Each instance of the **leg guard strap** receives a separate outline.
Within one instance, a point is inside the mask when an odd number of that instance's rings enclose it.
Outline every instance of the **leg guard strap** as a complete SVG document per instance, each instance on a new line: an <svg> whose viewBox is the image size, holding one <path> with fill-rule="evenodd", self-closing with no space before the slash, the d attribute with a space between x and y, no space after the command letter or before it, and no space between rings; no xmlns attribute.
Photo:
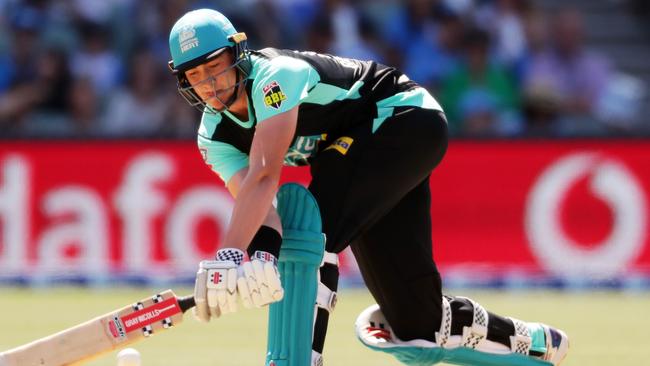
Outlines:
<svg viewBox="0 0 650 366"><path fill-rule="evenodd" d="M326 251L324 254L323 259L321 266L325 264L330 264L339 267L339 258L337 253L329 252Z"/></svg>
<svg viewBox="0 0 650 366"><path fill-rule="evenodd" d="M326 337L330 314L334 309L336 303L337 297L336 291L338 287L339 272L338 269L338 256L334 253L330 253L326 252L318 274L319 281L318 286L318 293L316 301L313 337L312 349L313 349L312 365L322 364L322 354Z"/></svg>
<svg viewBox="0 0 650 366"><path fill-rule="evenodd" d="M451 307L449 302L444 295L442 298L442 316L440 330L437 332L435 334L436 343L441 347L445 347L451 335L452 315Z"/></svg>
<svg viewBox="0 0 650 366"><path fill-rule="evenodd" d="M318 286L317 305L320 308L325 310L331 314L336 306L337 298L337 293L334 291L332 291L328 288L323 283L319 282Z"/></svg>
<svg viewBox="0 0 650 366"><path fill-rule="evenodd" d="M480 342L487 337L488 327L488 313L481 305L468 298L463 298L472 304L473 308L473 319L471 327L463 327L463 331L461 343L461 346L475 349Z"/></svg>
<svg viewBox="0 0 650 366"><path fill-rule="evenodd" d="M323 283L319 276L318 290L317 299L316 298L317 307L325 310L331 314L334 310L337 300L337 292L331 289ZM338 267L339 262L338 259L338 255L335 253L325 252L321 266L333 266Z"/></svg>
<svg viewBox="0 0 650 366"><path fill-rule="evenodd" d="M532 340L527 324L524 322L514 318L510 318L514 324L515 330L515 334L510 337L511 345L511 351L519 354L528 355L530 351Z"/></svg>
<svg viewBox="0 0 650 366"><path fill-rule="evenodd" d="M316 351L312 351L312 357L310 365L313 366L323 366L323 359L322 354Z"/></svg>

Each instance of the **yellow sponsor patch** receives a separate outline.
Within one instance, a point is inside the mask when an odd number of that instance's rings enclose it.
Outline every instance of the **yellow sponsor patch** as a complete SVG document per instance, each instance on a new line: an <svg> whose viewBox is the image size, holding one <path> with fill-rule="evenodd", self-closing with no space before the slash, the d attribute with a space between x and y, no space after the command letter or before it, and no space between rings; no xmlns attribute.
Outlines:
<svg viewBox="0 0 650 366"><path fill-rule="evenodd" d="M325 150L334 149L341 153L342 155L346 155L350 147L354 140L352 138L343 136L339 138L326 148Z"/></svg>

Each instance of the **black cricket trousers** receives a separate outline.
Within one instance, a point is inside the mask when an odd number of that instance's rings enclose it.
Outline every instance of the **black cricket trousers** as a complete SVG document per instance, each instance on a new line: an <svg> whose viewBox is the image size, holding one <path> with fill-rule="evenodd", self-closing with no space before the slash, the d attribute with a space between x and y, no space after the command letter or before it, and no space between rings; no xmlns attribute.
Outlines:
<svg viewBox="0 0 650 366"><path fill-rule="evenodd" d="M330 143L338 137L348 137L353 140L345 150L324 147L311 163L312 181L309 188L318 201L323 221L323 229L327 238L326 251L338 253L350 245L366 284L397 336L402 340L421 339L434 340L434 332L440 328L442 293L440 275L434 262L432 253L429 176L442 159L447 149L448 137L447 123L443 112L415 107L397 107L373 135L371 129L373 116L369 116L368 122L328 139ZM314 349L321 353L327 327L328 315L321 308L318 313L314 338ZM321 281L335 291L338 281L338 270L334 273L321 269Z"/></svg>

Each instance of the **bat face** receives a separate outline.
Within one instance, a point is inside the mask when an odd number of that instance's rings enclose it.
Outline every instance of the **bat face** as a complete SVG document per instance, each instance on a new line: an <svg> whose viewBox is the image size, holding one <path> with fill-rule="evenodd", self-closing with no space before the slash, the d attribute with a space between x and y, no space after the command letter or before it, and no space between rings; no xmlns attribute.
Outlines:
<svg viewBox="0 0 650 366"><path fill-rule="evenodd" d="M52 335L2 353L0 353L0 366L27 366L31 365L50 366L67 365L89 360L101 354L127 345L161 331L181 322L183 318L183 312L195 304L192 298L178 299L170 289L161 293L128 306Z"/></svg>

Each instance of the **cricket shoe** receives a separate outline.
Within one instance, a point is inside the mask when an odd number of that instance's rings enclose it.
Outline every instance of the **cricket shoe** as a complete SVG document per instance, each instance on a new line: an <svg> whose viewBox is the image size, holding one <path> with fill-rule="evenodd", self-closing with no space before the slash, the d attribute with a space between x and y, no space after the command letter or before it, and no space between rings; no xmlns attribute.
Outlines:
<svg viewBox="0 0 650 366"><path fill-rule="evenodd" d="M561 330L542 324L542 326L545 332L546 344L547 351L542 357L543 360L551 362L554 366L558 366L567 355L569 348L569 339L565 332Z"/></svg>

